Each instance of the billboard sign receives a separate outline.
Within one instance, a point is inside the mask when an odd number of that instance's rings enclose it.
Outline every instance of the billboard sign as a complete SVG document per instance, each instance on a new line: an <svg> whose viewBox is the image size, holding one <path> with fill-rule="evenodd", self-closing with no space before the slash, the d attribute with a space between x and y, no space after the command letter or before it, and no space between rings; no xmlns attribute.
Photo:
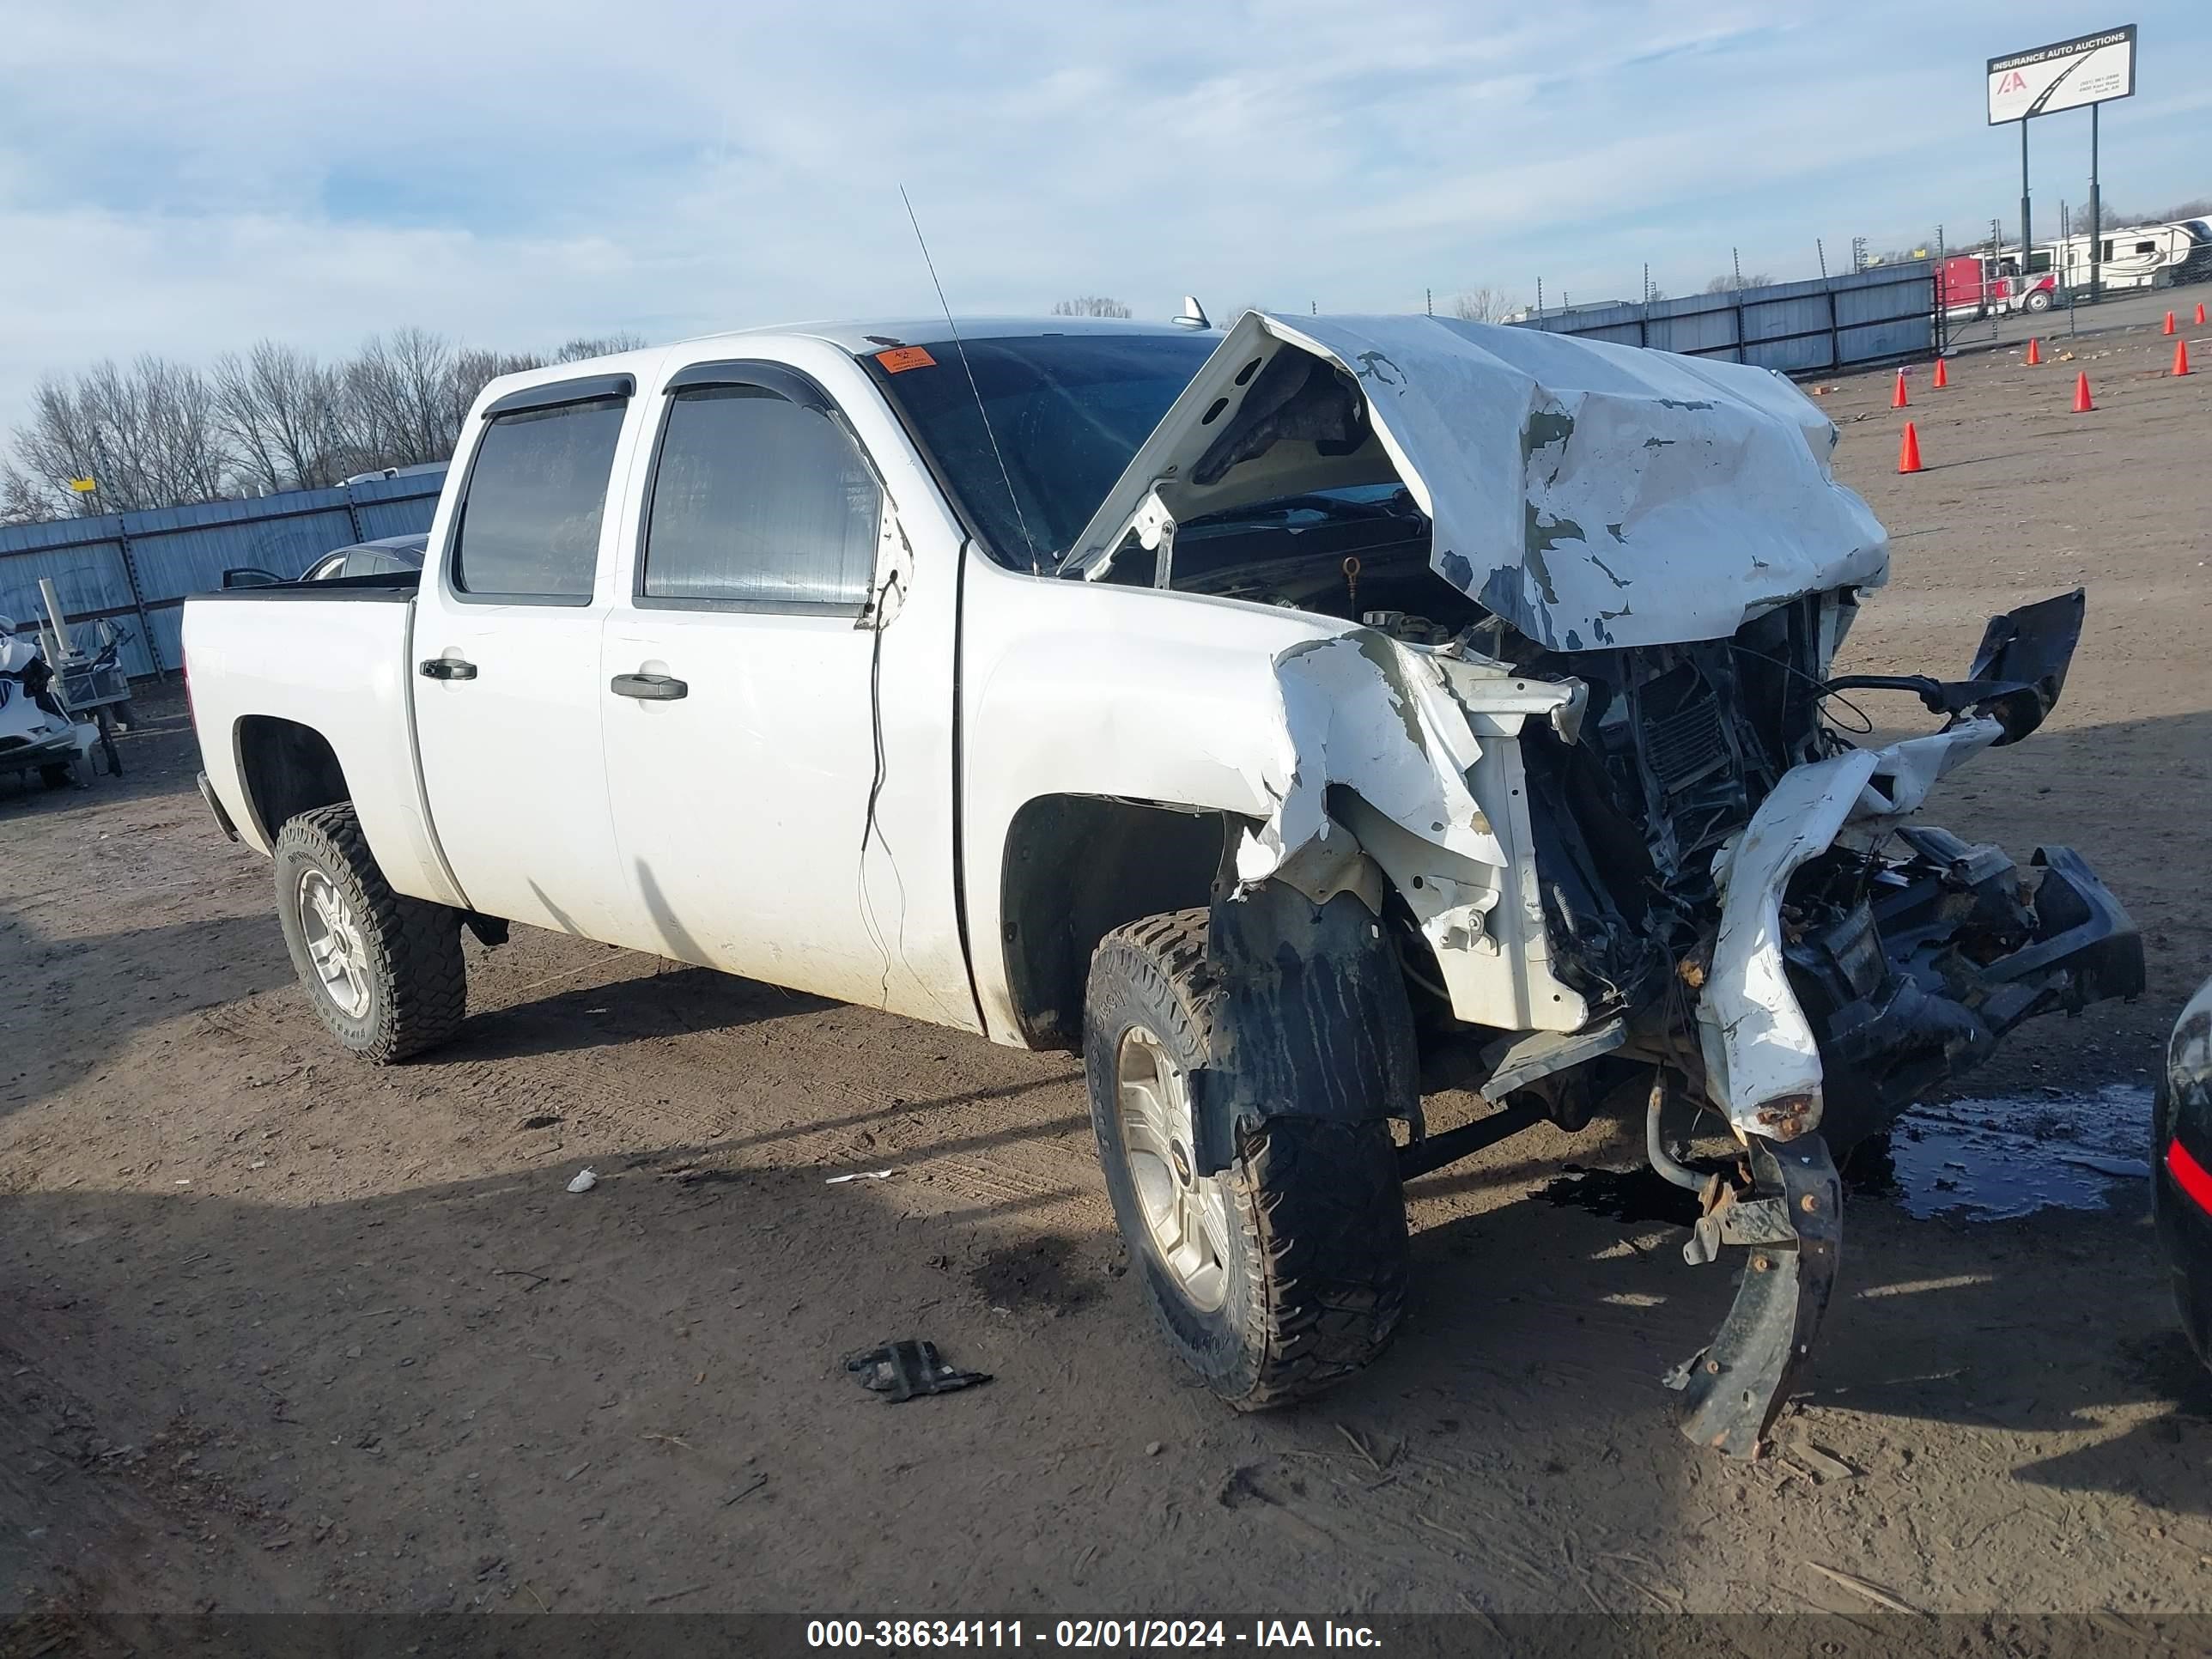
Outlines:
<svg viewBox="0 0 2212 1659"><path fill-rule="evenodd" d="M1988 122L1994 125L2133 95L2137 26L2130 25L1987 60Z"/></svg>

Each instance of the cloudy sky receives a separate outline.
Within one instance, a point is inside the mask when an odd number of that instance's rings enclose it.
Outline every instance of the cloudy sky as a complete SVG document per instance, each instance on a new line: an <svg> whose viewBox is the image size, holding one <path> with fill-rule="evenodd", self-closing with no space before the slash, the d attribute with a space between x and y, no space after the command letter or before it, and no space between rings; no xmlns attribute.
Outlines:
<svg viewBox="0 0 2212 1659"><path fill-rule="evenodd" d="M2142 26L2138 96L2106 111L2102 156L2107 199L2152 206L2212 191L2212 8L2197 0L2141 0L2114 13L2032 0L1851 4L1292 0L975 3L490 0L341 7L258 0L0 0L0 433L14 425L39 375L150 350L199 362L266 335L338 354L373 331L411 322L487 346L546 346L572 334L629 328L654 339L793 318L911 313L934 304L897 192L911 192L956 310L1036 312L1073 293L1108 293L1162 317L1189 290L1213 307L1394 310L1474 285L1589 299L1637 293L1644 262L1674 292L1729 268L1814 275L1815 236L1844 264L1854 234L1890 246L2017 219L2017 131L1984 126L1983 59L2130 19ZM2075 112L2034 125L2038 230L2086 197L2087 117Z"/></svg>

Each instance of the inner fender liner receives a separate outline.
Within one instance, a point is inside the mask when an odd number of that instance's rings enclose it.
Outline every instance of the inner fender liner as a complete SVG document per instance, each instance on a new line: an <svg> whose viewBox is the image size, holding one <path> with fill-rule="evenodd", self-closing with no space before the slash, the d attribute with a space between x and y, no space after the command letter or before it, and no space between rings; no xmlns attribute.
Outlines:
<svg viewBox="0 0 2212 1659"><path fill-rule="evenodd" d="M1193 1078L1194 1160L1201 1176L1217 1174L1234 1162L1240 1136L1274 1117L1303 1117L1352 1123L1401 1118L1414 1121L1419 1111L1417 1048L1411 1010L1396 957L1374 913L1348 892L1317 905L1285 882L1266 881L1222 894L1212 905L1208 953L1220 983L1212 1056Z"/></svg>
<svg viewBox="0 0 2212 1659"><path fill-rule="evenodd" d="M1665 1385L1683 1393L1688 1411L1680 1428L1688 1439L1739 1457L1753 1457L1821 1323L1836 1273L1840 1243L1840 1183L1826 1143L1819 1134L1805 1134L1784 1144L1752 1135L1747 1150L1754 1179L1753 1200L1770 1200L1795 1239L1753 1243L1735 1302L1713 1343L1667 1374Z"/></svg>

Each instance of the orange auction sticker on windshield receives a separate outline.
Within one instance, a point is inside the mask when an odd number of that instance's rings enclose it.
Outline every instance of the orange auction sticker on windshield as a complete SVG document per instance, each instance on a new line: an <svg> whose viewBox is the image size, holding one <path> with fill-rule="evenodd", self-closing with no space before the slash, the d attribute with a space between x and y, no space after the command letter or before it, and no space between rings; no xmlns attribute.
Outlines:
<svg viewBox="0 0 2212 1659"><path fill-rule="evenodd" d="M927 349L918 346L902 346L876 353L876 359L887 373L896 374L919 368L934 366L937 361Z"/></svg>

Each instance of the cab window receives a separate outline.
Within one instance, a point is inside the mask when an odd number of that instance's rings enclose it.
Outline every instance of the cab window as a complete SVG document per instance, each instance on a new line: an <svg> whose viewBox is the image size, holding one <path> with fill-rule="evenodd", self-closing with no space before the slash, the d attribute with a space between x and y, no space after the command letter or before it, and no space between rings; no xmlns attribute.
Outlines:
<svg viewBox="0 0 2212 1659"><path fill-rule="evenodd" d="M511 602L584 605L592 598L604 503L628 401L611 398L520 411L490 420L473 459L453 544L450 579L455 592L473 598Z"/></svg>
<svg viewBox="0 0 2212 1659"><path fill-rule="evenodd" d="M821 409L805 407L766 387L743 385L692 387L672 396L651 494L638 588L641 601L740 604L763 608L859 613L867 599L884 508L876 479L847 429Z"/></svg>

